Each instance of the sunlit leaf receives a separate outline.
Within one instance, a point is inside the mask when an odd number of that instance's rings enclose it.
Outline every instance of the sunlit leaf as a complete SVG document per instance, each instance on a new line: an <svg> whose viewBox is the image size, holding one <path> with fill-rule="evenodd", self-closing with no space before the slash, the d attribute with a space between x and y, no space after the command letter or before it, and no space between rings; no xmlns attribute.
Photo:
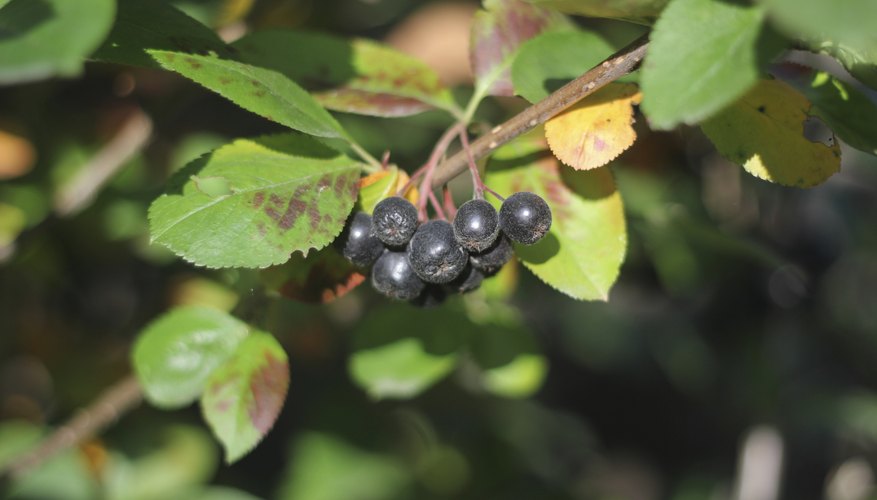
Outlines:
<svg viewBox="0 0 877 500"><path fill-rule="evenodd" d="M820 184L840 169L840 149L835 140L829 145L810 141L804 135L804 124L811 112L811 104L804 96L785 83L774 80L765 80L733 105L702 124L702 129L725 158L741 165L751 174L763 179L793 187L810 187Z"/></svg>
<svg viewBox="0 0 877 500"><path fill-rule="evenodd" d="M372 213L376 204L385 198L395 196L408 185L410 178L407 173L395 166L391 166L386 169L374 173L362 178L360 181L359 198L357 203L358 209L370 214ZM417 203L418 197L417 189L411 185L404 193L405 198L413 203Z"/></svg>
<svg viewBox="0 0 877 500"><path fill-rule="evenodd" d="M270 334L256 331L244 340L229 358L211 374L201 399L202 412L210 427L225 448L227 463L234 462L246 454L261 441L273 426L283 406L289 385L289 367L285 351Z"/></svg>
<svg viewBox="0 0 877 500"><path fill-rule="evenodd" d="M558 10L565 13L594 17L616 18L629 20L644 21L657 16L670 0L527 0L529 3Z"/></svg>
<svg viewBox="0 0 877 500"><path fill-rule="evenodd" d="M158 318L142 332L133 348L133 360L134 370L148 400L154 405L165 408L175 408L188 405L200 396L211 373L229 357L248 334L248 326L224 312L215 309L190 306L174 310Z"/></svg>
<svg viewBox="0 0 877 500"><path fill-rule="evenodd" d="M268 288L276 291L284 297L308 303L327 303L345 295L363 282L367 277L342 256L332 245L305 257L295 253L286 264L265 269L261 275Z"/></svg>
<svg viewBox="0 0 877 500"><path fill-rule="evenodd" d="M253 139L240 139L197 160L180 171L167 192L152 203L149 213L152 241L166 246L188 261L208 267L244 267L261 268L285 262L294 251L306 252L326 246L340 233L356 199L360 164L304 136L286 134ZM218 179L223 179L225 188L220 192L205 192L202 181L210 180L215 189Z"/></svg>
<svg viewBox="0 0 877 500"><path fill-rule="evenodd" d="M564 163L578 170L587 170L603 166L614 159L633 144L636 139L636 133L633 128L633 106L641 101L641 94L636 84L611 83L567 110L549 120L545 125L545 136L554 155Z"/></svg>

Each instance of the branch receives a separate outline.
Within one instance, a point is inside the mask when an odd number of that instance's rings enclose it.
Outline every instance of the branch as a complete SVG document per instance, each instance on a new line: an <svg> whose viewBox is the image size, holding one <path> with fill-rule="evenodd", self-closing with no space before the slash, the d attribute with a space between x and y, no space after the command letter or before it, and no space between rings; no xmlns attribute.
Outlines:
<svg viewBox="0 0 877 500"><path fill-rule="evenodd" d="M648 35L644 35L587 72L502 124L495 127L492 131L473 142L470 147L471 153L476 160L483 158L502 145L527 132L606 85L634 71L642 60L648 46ZM460 151L437 167L431 186L435 189L467 170L468 160L466 151Z"/></svg>
<svg viewBox="0 0 877 500"><path fill-rule="evenodd" d="M0 468L0 479L15 479L21 477L51 458L93 436L116 421L120 416L136 407L142 401L143 393L140 385L134 376L127 376L109 388L87 407L81 410L65 425L57 429L34 448L10 463L6 467Z"/></svg>

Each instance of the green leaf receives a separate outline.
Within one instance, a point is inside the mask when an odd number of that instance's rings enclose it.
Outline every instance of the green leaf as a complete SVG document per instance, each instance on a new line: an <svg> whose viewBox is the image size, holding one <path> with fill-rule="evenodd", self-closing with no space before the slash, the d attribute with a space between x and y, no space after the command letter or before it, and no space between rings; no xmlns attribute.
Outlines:
<svg viewBox="0 0 877 500"><path fill-rule="evenodd" d="M799 87L814 105L810 115L820 117L834 132L838 137L851 146L862 151L877 155L877 106L873 101L853 87L825 73L817 73L811 85Z"/></svg>
<svg viewBox="0 0 877 500"><path fill-rule="evenodd" d="M545 33L523 44L513 62L511 74L515 92L531 102L540 101L554 91L598 64L614 52L614 48L598 34L586 31L562 31Z"/></svg>
<svg viewBox="0 0 877 500"><path fill-rule="evenodd" d="M254 65L279 71L307 88L315 90L315 98L327 108L339 111L385 117L407 116L436 108L454 111L456 106L450 93L439 81L437 74L423 62L380 43L363 39L348 40L324 34L283 30L269 30L252 33L232 44L240 52L244 60Z"/></svg>
<svg viewBox="0 0 877 500"><path fill-rule="evenodd" d="M211 52L225 58L233 58L233 53L225 43L211 29L195 20L165 1L147 0L119 0L115 23L111 32L103 44L92 57L97 60L116 63L148 67L160 67L146 51L151 50L166 50L178 52L206 54Z"/></svg>
<svg viewBox="0 0 877 500"><path fill-rule="evenodd" d="M493 321L489 324L483 325L469 337L468 347L475 361L481 369L482 383L485 389L500 396L514 398L528 397L541 387L547 373L547 361L538 351L532 334L516 322L505 321L501 324Z"/></svg>
<svg viewBox="0 0 877 500"><path fill-rule="evenodd" d="M526 0L530 3L543 7L554 9L564 13L592 17L615 18L644 22L657 16L667 4L669 0Z"/></svg>
<svg viewBox="0 0 877 500"><path fill-rule="evenodd" d="M134 345L132 357L135 372L149 403L164 408L176 408L188 405L200 396L211 373L229 357L248 334L248 326L223 311L201 307L184 307L172 311L162 316L146 327Z"/></svg>
<svg viewBox="0 0 877 500"><path fill-rule="evenodd" d="M267 333L255 331L237 347L231 357L214 371L201 398L201 405L204 416L213 432L224 446L226 453L226 462L231 463L244 456L264 438L273 426L283 406L289 385L289 369L287 355L274 337Z"/></svg>
<svg viewBox="0 0 877 500"><path fill-rule="evenodd" d="M188 261L207 267L240 267L261 268L286 262L294 251L306 252L327 246L340 233L357 197L357 183L361 165L305 136L294 134L284 134L253 139L239 139L190 164L180 171L172 182L169 191L154 201L149 211L152 241L164 245ZM206 179L214 189L218 179L225 179L226 191L205 192L202 185Z"/></svg>
<svg viewBox="0 0 877 500"><path fill-rule="evenodd" d="M287 77L274 71L216 57L184 54L179 52L149 50L150 55L164 68L178 73L221 95L243 108L267 119L308 134L326 138L343 138L347 135L335 119L303 89Z"/></svg>
<svg viewBox="0 0 877 500"><path fill-rule="evenodd" d="M510 70L513 59L521 44L545 31L571 28L571 22L562 14L526 3L521 0L484 0L485 9L476 13L472 26L471 39L471 61L476 83L476 92L489 95L508 96L514 95Z"/></svg>
<svg viewBox="0 0 877 500"><path fill-rule="evenodd" d="M672 0L655 25L641 79L643 94L642 108L652 128L664 130L671 129L681 123L693 124L701 121L735 101L758 82L761 63L758 45L764 17L763 9L716 0Z"/></svg>
<svg viewBox="0 0 877 500"><path fill-rule="evenodd" d="M840 148L834 140L830 146L808 140L804 135L804 123L810 114L811 105L806 97L785 83L774 80L764 80L755 88L733 105L701 125L702 129L723 156L727 159L743 166L746 171L760 178L792 187L810 187L820 184L840 169Z"/></svg>
<svg viewBox="0 0 877 500"><path fill-rule="evenodd" d="M472 330L473 325L461 315L446 308L427 310L416 309L406 304L401 304L370 313L352 334L353 349L348 366L354 380L374 398L410 398L420 393L447 375L454 369L465 332Z"/></svg>
<svg viewBox="0 0 877 500"><path fill-rule="evenodd" d="M408 186L410 178L407 173L393 164L386 168L362 178L360 182L359 196L357 202L357 209L371 214L378 203L385 198L394 196L403 188L408 187L404 194L407 199L416 204L418 195L417 190L414 186Z"/></svg>
<svg viewBox="0 0 877 500"><path fill-rule="evenodd" d="M541 139L542 130L538 129L533 133L522 137L497 151L489 164L485 183L501 194L506 195L522 191L534 192L544 198L552 209L553 221L549 234L533 246L515 245L516 255L538 278L559 291L579 300L607 300L610 289L617 277L626 250L626 232L621 199L609 170L605 168L588 171L576 171L559 165L557 159L544 150L546 146ZM492 198L492 202L498 207L500 203Z"/></svg>
<svg viewBox="0 0 877 500"><path fill-rule="evenodd" d="M824 52L834 57L843 64L846 69L856 78L873 89L877 89L877 43L869 47L855 48L842 44L833 42L821 42L810 44L814 49Z"/></svg>
<svg viewBox="0 0 877 500"><path fill-rule="evenodd" d="M72 77L80 74L85 59L100 43L111 29L116 5L112 0L12 0L0 8L0 77L0 84L21 83L56 76Z"/></svg>

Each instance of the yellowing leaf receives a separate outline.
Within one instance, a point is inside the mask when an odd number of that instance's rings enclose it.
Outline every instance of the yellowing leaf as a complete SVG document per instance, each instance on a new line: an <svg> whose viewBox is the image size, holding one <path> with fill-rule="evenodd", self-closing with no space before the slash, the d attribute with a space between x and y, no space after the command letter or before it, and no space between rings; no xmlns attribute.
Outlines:
<svg viewBox="0 0 877 500"><path fill-rule="evenodd" d="M404 171L395 166L389 166L388 168L371 174L360 179L359 184L359 190L358 209L371 213L378 202L388 197L394 196L407 185L410 179L409 175ZM419 197L417 189L412 185L404 192L404 197L413 203L417 203Z"/></svg>
<svg viewBox="0 0 877 500"><path fill-rule="evenodd" d="M702 129L725 158L743 166L745 170L759 178L793 187L810 187L820 184L840 169L840 148L832 135L831 145L810 141L804 135L804 123L810 115L811 104L806 97L785 83L774 80L764 80L741 99L717 115L702 124Z"/></svg>
<svg viewBox="0 0 877 500"><path fill-rule="evenodd" d="M614 159L633 144L636 138L636 134L632 126L633 120L633 106L641 101L642 95L635 84L613 83L600 90L566 111L548 121L545 126L545 136L554 155L564 163L578 170L587 170L603 166Z"/></svg>

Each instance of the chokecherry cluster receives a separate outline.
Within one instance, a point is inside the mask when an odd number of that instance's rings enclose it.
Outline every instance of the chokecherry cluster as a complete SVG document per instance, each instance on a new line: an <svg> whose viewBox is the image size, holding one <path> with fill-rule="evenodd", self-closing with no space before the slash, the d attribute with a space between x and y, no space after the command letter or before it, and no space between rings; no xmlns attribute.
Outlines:
<svg viewBox="0 0 877 500"><path fill-rule="evenodd" d="M552 216L550 208L540 196L529 192L518 192L505 199L498 213L488 201L478 198L467 201L457 211L452 223L442 219L419 222L417 208L406 199L398 196L386 198L376 205L372 215L362 212L353 213L338 241L339 250L350 262L362 269L371 269L371 284L378 292L391 298L425 306L441 303L449 293L464 293L477 289L484 278L494 275L515 254L511 242L531 245L543 238L551 226Z"/></svg>

